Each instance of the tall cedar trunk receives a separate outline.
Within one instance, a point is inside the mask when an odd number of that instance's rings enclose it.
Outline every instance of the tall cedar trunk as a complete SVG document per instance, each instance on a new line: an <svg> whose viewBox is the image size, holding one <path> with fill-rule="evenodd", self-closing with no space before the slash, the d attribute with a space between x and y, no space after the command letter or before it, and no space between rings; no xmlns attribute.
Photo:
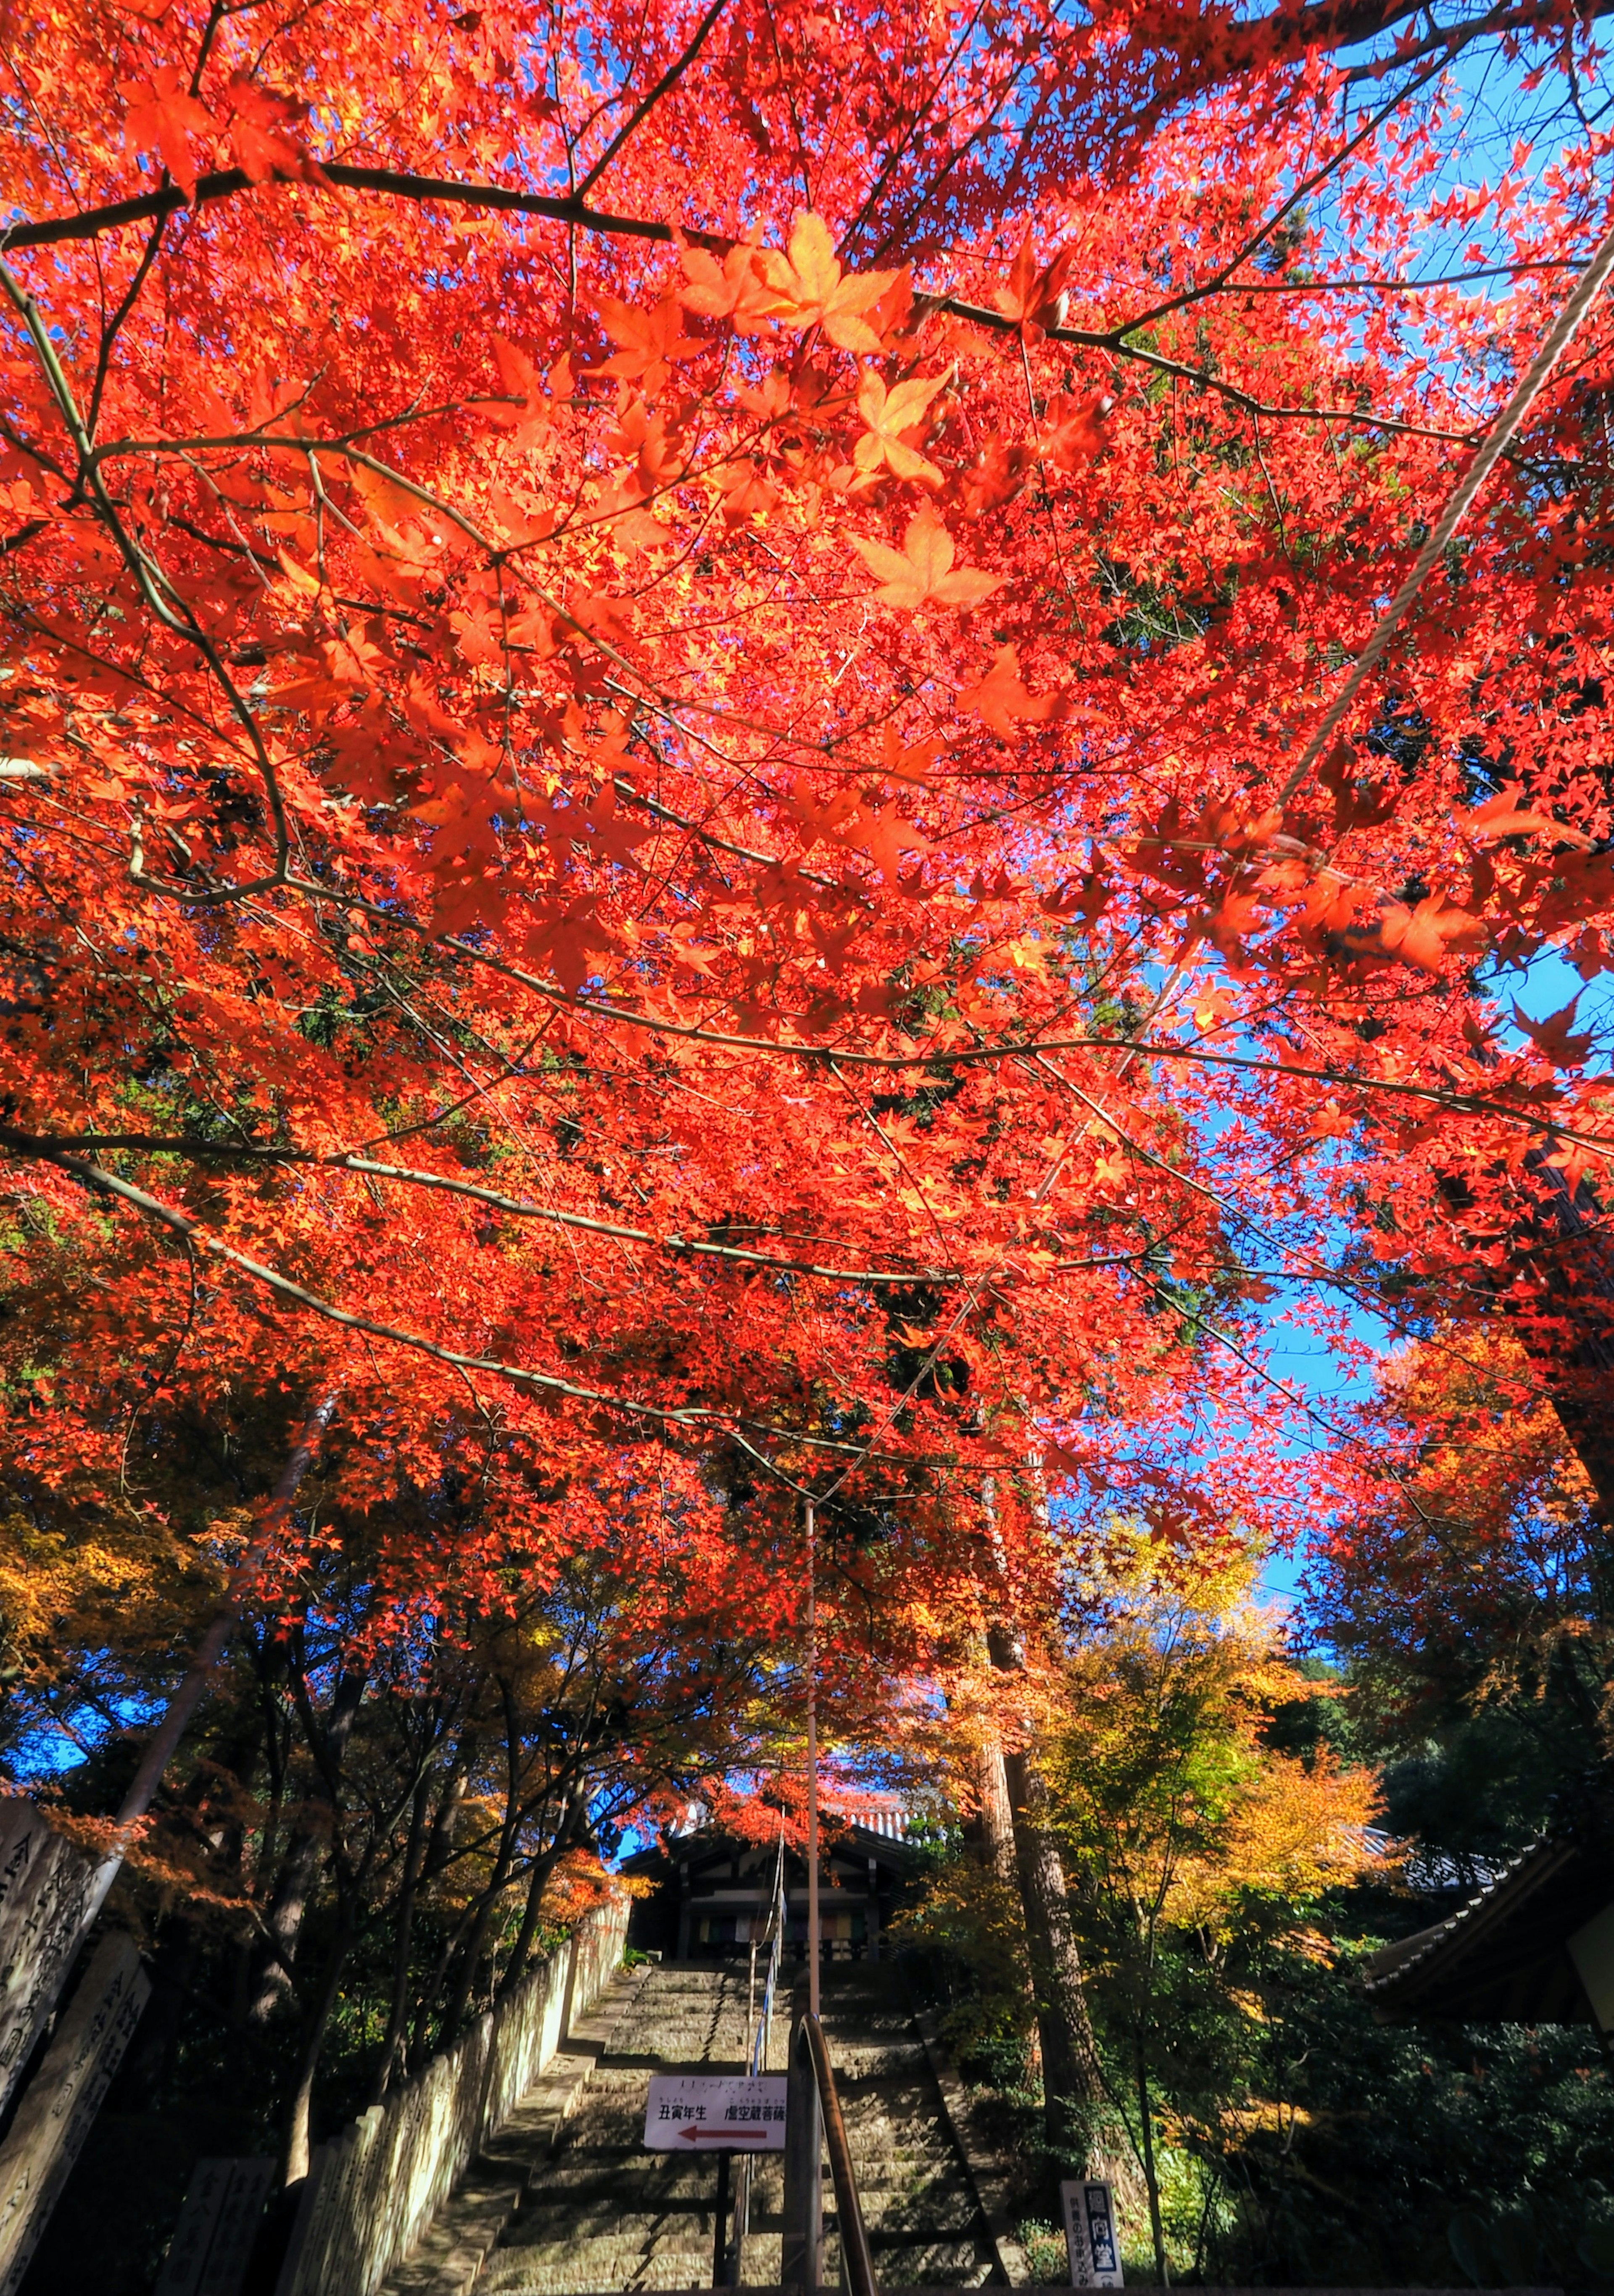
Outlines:
<svg viewBox="0 0 1614 2296"><path fill-rule="evenodd" d="M1006 1754L994 1745L983 1759L982 1816L995 1863L1018 1886L1042 2066L1045 2124L1054 2157L1069 2159L1074 2139L1084 2144L1086 2172L1112 2185L1118 2211L1130 2214L1139 2200L1136 2168L1108 2096L1088 2004L1058 1844L1048 1824L1046 1787L1026 1751ZM988 1653L994 1669L1018 1672L1024 1666L1024 1652L1012 1631L1001 1621L988 1628ZM995 1540L995 1511L990 1482L984 1489L984 1510ZM1010 1841L1002 1840L1006 1813Z"/></svg>
<svg viewBox="0 0 1614 2296"><path fill-rule="evenodd" d="M1020 1911L1020 1935L1025 1937L1024 1898L1017 1863L1013 1815L1001 1744L993 1734L982 1747L976 1765L977 1811L968 1836L1013 1907ZM1035 1991L1028 1966L1020 1982L1024 2011L1035 2021ZM1039 2029L1038 2044L1040 2054L1042 2036Z"/></svg>
<svg viewBox="0 0 1614 2296"><path fill-rule="evenodd" d="M1001 1745L994 1737L983 1747L977 1765L978 1819L985 1860L1005 1888L1014 1892L1018 1885L1012 1810Z"/></svg>
<svg viewBox="0 0 1614 2296"><path fill-rule="evenodd" d="M1001 1757L1013 1825L1013 1849L1024 1917L1042 2066L1045 2122L1050 2152L1066 2161L1081 2147L1086 2173L1112 2185L1117 2212L1124 2218L1134 2213L1141 2199L1136 2161L1106 2084L1090 2012L1058 1844L1047 1821L1047 1789L1028 1756L1022 1752Z"/></svg>
<svg viewBox="0 0 1614 2296"><path fill-rule="evenodd" d="M1014 1874L1018 1882L1042 2054L1050 2140L1060 2150L1067 2140L1070 2108L1094 2108L1103 2101L1103 2088L1058 1847L1046 1822L1046 1790L1029 1754L999 1751L992 1768L1001 1768L1004 1795L995 1821L1001 1832L1002 1806L1006 1806L1010 1827ZM987 1644L993 1665L1001 1671L1019 1671L1023 1658L1011 1635L999 1625L990 1630ZM989 1841L995 1823L992 1811L983 1807Z"/></svg>
<svg viewBox="0 0 1614 2296"><path fill-rule="evenodd" d="M1098 2107L1105 2097L1071 1916L1066 1880L1057 1842L1045 1822L1046 1792L1028 1757L1017 1751L1002 1759L1013 1822L1013 1845L1024 1915L1041 2046L1050 2138L1061 2148L1067 2140L1070 2107Z"/></svg>
<svg viewBox="0 0 1614 2296"><path fill-rule="evenodd" d="M344 1671L339 1678L323 1733L325 1758L317 1773L317 1783L308 1816L292 1831L263 1923L267 1933L253 1956L247 2010L249 2021L262 2024L289 1997L298 1938L328 1837L328 1825L315 1805L329 1806L368 1677L365 1669Z"/></svg>

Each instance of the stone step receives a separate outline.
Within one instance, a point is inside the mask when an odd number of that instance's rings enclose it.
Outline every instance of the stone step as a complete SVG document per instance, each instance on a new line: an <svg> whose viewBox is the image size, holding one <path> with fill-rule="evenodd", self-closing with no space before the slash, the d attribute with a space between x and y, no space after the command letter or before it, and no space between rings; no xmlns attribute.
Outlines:
<svg viewBox="0 0 1614 2296"><path fill-rule="evenodd" d="M588 2292L588 2296L615 2296L615 2292L683 2290L711 2286L711 2258L698 2269L700 2259L677 2254L627 2257L605 2276L580 2277L577 2267L568 2264L545 2266L524 2260L516 2252L500 2251L491 2259L475 2284L475 2296L573 2296L573 2292Z"/></svg>
<svg viewBox="0 0 1614 2296"><path fill-rule="evenodd" d="M596 2270L613 2272L621 2258L678 2253L711 2255L715 2227L710 2215L703 2224L693 2217L671 2228L586 2235L556 2240L514 2241L502 2243L498 2252L500 2259L518 2254L538 2269L564 2263L575 2265L582 2276L579 2284L586 2288L596 2284L585 2276Z"/></svg>
<svg viewBox="0 0 1614 2296"><path fill-rule="evenodd" d="M524 2192L474 2280L473 2296L633 2296L711 2285L718 2164L711 2159L646 2152L641 2146L647 2081L653 2071L715 2073L744 2070L749 2042L748 1972L663 1965L649 1967L591 2028L580 2082L576 2061L565 2067L564 2118L543 2083L490 2150L486 2173L520 2173ZM958 2290L977 2287L992 2276L994 2259L968 2176L952 2146L925 2046L884 1973L855 1970L826 1973L824 2013L877 2271L883 2286ZM782 2262L783 2163L777 2154L755 2161L740 2279L753 2292L778 2286ZM834 2194L826 2170L823 2186L826 2296L840 2278ZM782 2070L788 2017L775 2029L774 2068ZM430 2296L468 2296L463 2281Z"/></svg>
<svg viewBox="0 0 1614 2296"><path fill-rule="evenodd" d="M615 2154L578 2156L537 2164L527 2191L527 2206L581 2206L602 2195L620 2194L629 2205L644 2205L643 2194L712 2195L715 2191L715 2163L666 2156Z"/></svg>
<svg viewBox="0 0 1614 2296"><path fill-rule="evenodd" d="M861 2188L859 2198L871 2242L923 2234L931 2237L950 2235L974 2240L977 2229L978 2210L974 2195L959 2183L939 2178L932 2183L883 2192Z"/></svg>
<svg viewBox="0 0 1614 2296"><path fill-rule="evenodd" d="M523 2212L521 2221L507 2229L502 2246L524 2248L567 2244L574 2241L617 2240L646 2244L688 2233L712 2241L716 2225L712 2194L702 2200L692 2196L686 2202L673 2200L666 2207L642 2209L619 2207L604 2201L582 2210L536 2209Z"/></svg>
<svg viewBox="0 0 1614 2296"><path fill-rule="evenodd" d="M989 2251L971 2241L926 2242L918 2238L907 2242L882 2242L870 2235L869 2243L877 2282L882 2290L892 2286L958 2289L984 2285L992 2276L992 2264ZM839 2243L832 2237L825 2242L824 2276L827 2285L840 2280Z"/></svg>

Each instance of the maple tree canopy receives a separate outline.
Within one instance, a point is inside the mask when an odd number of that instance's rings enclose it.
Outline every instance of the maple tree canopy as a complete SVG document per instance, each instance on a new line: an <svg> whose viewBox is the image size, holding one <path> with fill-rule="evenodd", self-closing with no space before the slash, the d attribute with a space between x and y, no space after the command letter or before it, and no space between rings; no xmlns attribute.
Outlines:
<svg viewBox="0 0 1614 2296"><path fill-rule="evenodd" d="M1453 59L1482 39L1560 94L1596 84L1595 23L1560 7L1161 9L591 1L581 12L79 0L14 12L8 28L0 432L4 1103L15 1308L0 1331L25 1472L87 1511L156 1505L140 1463L180 1408L218 1419L341 1383L344 1503L370 1508L447 1477L479 1497L440 1545L399 1533L378 1568L401 1606L591 1544L697 1561L753 1617L797 1618L796 1496L839 1493L838 1613L861 1635L876 1594L922 1639L992 1573L1044 1567L1047 1481L1094 1523L1116 1512L1197 1545L1304 1519L1309 1407L1262 1359L1272 1301L1334 1337L1355 1307L1472 1318L1509 1308L1570 1410L1601 1283L1585 1262L1608 1099L1575 1011L1514 1025L1496 972L1557 950L1593 980L1614 958L1607 736L1609 311L1589 281L1580 330L1486 468L1471 461L1605 234L1606 201L1573 112L1479 190L1450 180ZM1412 601L1386 614L1466 468L1476 498ZM999 1546L979 1535L982 1480L997 1479ZM1323 734L1377 627L1382 648Z"/></svg>

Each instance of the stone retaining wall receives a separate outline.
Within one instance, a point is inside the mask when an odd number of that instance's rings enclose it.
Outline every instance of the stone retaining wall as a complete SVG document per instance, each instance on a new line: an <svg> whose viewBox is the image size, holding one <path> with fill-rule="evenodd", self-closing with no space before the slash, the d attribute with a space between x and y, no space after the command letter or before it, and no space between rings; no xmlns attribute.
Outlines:
<svg viewBox="0 0 1614 2296"><path fill-rule="evenodd" d="M622 1962L629 1906L623 1898L597 1907L550 1957L537 1966L498 2012L486 2013L446 2053L315 2152L276 2296L373 2296L387 2276L416 2243L482 2147L502 2126L556 2050L574 2020L583 2017Z"/></svg>

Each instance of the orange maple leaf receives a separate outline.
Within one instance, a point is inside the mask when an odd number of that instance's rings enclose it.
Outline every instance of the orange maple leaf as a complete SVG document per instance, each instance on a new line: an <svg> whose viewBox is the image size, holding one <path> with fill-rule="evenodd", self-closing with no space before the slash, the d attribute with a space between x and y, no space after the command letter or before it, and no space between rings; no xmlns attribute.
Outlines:
<svg viewBox="0 0 1614 2296"><path fill-rule="evenodd" d="M516 406L493 400L478 402L480 409L492 422L513 430L513 445L525 448L539 442L553 426L555 400L569 398L572 385L570 365L564 357L551 372L547 390L530 355L496 332L490 339L506 398L521 402Z"/></svg>
<svg viewBox="0 0 1614 2296"><path fill-rule="evenodd" d="M1058 391L1049 400L1044 414L1044 427L1037 439L1038 452L1047 463L1067 472L1074 472L1091 458L1103 444L1103 422L1114 404L1113 393L1099 391L1079 399Z"/></svg>
<svg viewBox="0 0 1614 2296"><path fill-rule="evenodd" d="M940 486L943 477L941 471L906 440L904 434L916 434L924 426L931 403L946 384L947 376L909 380L888 390L881 377L867 372L861 380L858 394L858 410L868 428L854 447L853 461L858 470L874 472L884 464L897 477Z"/></svg>
<svg viewBox="0 0 1614 2296"><path fill-rule="evenodd" d="M680 261L690 283L679 295L686 309L703 316L729 319L738 333L762 333L770 324L778 300L756 266L757 249L752 242L744 242L729 249L721 264L704 248L688 246L679 249Z"/></svg>
<svg viewBox="0 0 1614 2296"><path fill-rule="evenodd" d="M119 92L128 102L124 137L125 151L155 152L188 201L194 194L198 172L192 161L189 135L216 135L218 124L184 86L177 67L164 64L154 70L150 78L119 85Z"/></svg>
<svg viewBox="0 0 1614 2296"><path fill-rule="evenodd" d="M898 882L902 852L928 853L931 842L899 813L894 803L880 808L866 800L836 841L867 853L885 882L893 886Z"/></svg>
<svg viewBox="0 0 1614 2296"><path fill-rule="evenodd" d="M998 309L1023 328L1029 324L1043 329L1063 323L1063 283L1074 259L1074 248L1061 249L1044 268L1037 265L1033 234L1028 227L1004 286L994 291L993 301Z"/></svg>
<svg viewBox="0 0 1614 2296"><path fill-rule="evenodd" d="M700 340L682 334L682 313L678 297L668 294L647 312L609 296L600 296L597 308L608 333L622 348L595 371L640 381L646 394L652 397L665 382L672 365L687 362L704 348Z"/></svg>
<svg viewBox="0 0 1614 2296"><path fill-rule="evenodd" d="M988 727L1005 740L1013 739L1016 720L1046 722L1060 712L1063 698L1058 693L1033 697L1020 679L1017 651L1011 644L998 649L991 667L977 684L960 692L959 706L973 709Z"/></svg>
<svg viewBox="0 0 1614 2296"><path fill-rule="evenodd" d="M917 786L924 786L927 771L940 755L939 743L929 739L906 747L894 726L888 721L883 731L883 770L890 777L909 782Z"/></svg>
<svg viewBox="0 0 1614 2296"><path fill-rule="evenodd" d="M1433 975L1442 972L1446 956L1454 950L1472 947L1485 941L1487 932L1483 922L1435 893L1420 901L1414 910L1400 903L1387 903L1380 914L1379 939L1383 949L1399 955L1404 961Z"/></svg>
<svg viewBox="0 0 1614 2296"><path fill-rule="evenodd" d="M1497 793L1472 811L1459 816L1459 824L1476 842L1489 843L1514 835L1546 833L1560 841L1588 850L1595 840L1547 816L1518 805L1520 783L1506 783Z"/></svg>
<svg viewBox="0 0 1614 2296"><path fill-rule="evenodd" d="M920 511L908 526L902 554L883 544L853 536L853 546L881 583L875 594L883 603L911 610L932 604L969 607L979 603L1001 586L1002 578L975 569L954 569L955 546L950 533L930 510Z"/></svg>
<svg viewBox="0 0 1614 2296"><path fill-rule="evenodd" d="M897 275L888 272L855 276L844 275L826 223L813 212L803 211L795 218L786 258L771 250L762 250L756 261L775 297L770 314L798 331L820 324L829 340L843 349L872 353L880 349L880 340L863 315L881 299Z"/></svg>

